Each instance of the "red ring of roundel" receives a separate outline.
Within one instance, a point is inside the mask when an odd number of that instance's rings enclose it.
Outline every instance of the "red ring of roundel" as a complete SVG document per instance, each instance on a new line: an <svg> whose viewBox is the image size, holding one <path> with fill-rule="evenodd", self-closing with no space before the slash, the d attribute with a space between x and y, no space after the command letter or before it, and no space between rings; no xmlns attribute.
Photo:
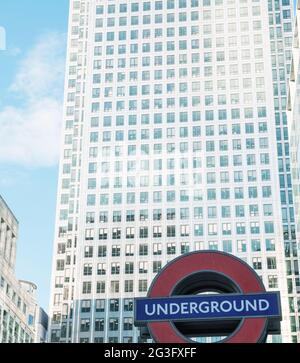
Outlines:
<svg viewBox="0 0 300 363"><path fill-rule="evenodd" d="M213 252L203 251L186 255L174 260L156 277L147 297L154 298L171 296L172 291L177 283L184 278L195 272L203 270L209 270L217 272L227 276L237 284L241 289L243 293L258 293L266 291L254 271L245 263L233 256L219 252ZM230 343L255 343L259 342L264 334L267 323L267 318L245 318L237 330L228 338L223 342ZM180 334L171 322L152 322L147 324L150 332L155 341L161 343L192 343L189 339Z"/></svg>

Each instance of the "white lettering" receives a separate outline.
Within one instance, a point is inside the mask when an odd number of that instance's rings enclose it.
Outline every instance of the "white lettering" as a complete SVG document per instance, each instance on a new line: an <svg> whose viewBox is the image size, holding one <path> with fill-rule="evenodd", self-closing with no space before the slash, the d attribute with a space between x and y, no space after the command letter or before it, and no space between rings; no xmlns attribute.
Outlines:
<svg viewBox="0 0 300 363"><path fill-rule="evenodd" d="M215 301L212 301L211 304L211 312L217 311L215 312L220 312L219 307L219 303Z"/></svg>
<svg viewBox="0 0 300 363"><path fill-rule="evenodd" d="M220 305L220 309L224 312L228 312L232 310L232 304L228 301L224 300L226 301L223 301ZM227 310L224 306L224 305L228 304L226 305L228 305Z"/></svg>
<svg viewBox="0 0 300 363"><path fill-rule="evenodd" d="M164 315L167 315L168 313L168 304L166 304L163 306L160 304L158 304L157 307L157 315L160 315L161 311Z"/></svg>
<svg viewBox="0 0 300 363"><path fill-rule="evenodd" d="M171 303L170 306L170 313L171 315L175 315L179 313L180 311L180 307L179 305L175 303Z"/></svg>
<svg viewBox="0 0 300 363"><path fill-rule="evenodd" d="M154 315L156 311L155 306L156 305L152 304L152 310L153 311L149 312L149 306L147 303L145 306L145 311L146 315L150 316Z"/></svg>
<svg viewBox="0 0 300 363"><path fill-rule="evenodd" d="M264 299L260 299L258 303L259 303L259 311L265 311L269 309L270 305L268 301Z"/></svg>
<svg viewBox="0 0 300 363"><path fill-rule="evenodd" d="M199 311L202 313L209 313L210 309L209 303L207 302L203 302L199 304Z"/></svg>
<svg viewBox="0 0 300 363"><path fill-rule="evenodd" d="M243 313L264 312L270 308L270 303L267 299L251 298L243 297L245 298L233 299L227 298L227 300L214 300L210 298L207 302L204 298L201 302L197 302L197 300L184 302L181 301L159 302L146 303L144 308L146 316L151 317L157 316L176 315L180 314L183 315L191 314L195 316L203 314L226 313L232 312L239 313L243 316Z"/></svg>
<svg viewBox="0 0 300 363"><path fill-rule="evenodd" d="M194 313L198 314L199 312L197 308L197 303L193 302L191 302L190 305L190 312L191 314Z"/></svg>
<svg viewBox="0 0 300 363"><path fill-rule="evenodd" d="M238 309L237 303L238 303L235 299L233 302L233 310L237 312L240 312L244 310L244 300L241 300L240 302L240 306Z"/></svg>
<svg viewBox="0 0 300 363"><path fill-rule="evenodd" d="M252 304L251 301L247 300L245 300L245 307L246 311L248 311L252 309L253 311L257 311L257 302L255 299Z"/></svg>
<svg viewBox="0 0 300 363"><path fill-rule="evenodd" d="M189 313L188 308L188 303L181 303L181 313L183 314L187 314Z"/></svg>

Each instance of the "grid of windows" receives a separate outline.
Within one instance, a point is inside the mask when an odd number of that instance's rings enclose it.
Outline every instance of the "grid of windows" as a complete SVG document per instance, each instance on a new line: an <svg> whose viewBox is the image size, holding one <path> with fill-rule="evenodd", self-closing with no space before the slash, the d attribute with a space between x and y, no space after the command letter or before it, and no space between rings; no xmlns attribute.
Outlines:
<svg viewBox="0 0 300 363"><path fill-rule="evenodd" d="M272 75L274 94L275 118L277 148L279 172L281 206L282 212L283 237L285 248L285 257L287 270L292 279L293 288L289 293L289 298L296 306L298 299L297 282L299 279L299 254L297 250L294 204L292 188L291 168L289 138L287 115L286 111L287 107L288 83L291 66L293 35L292 30L293 2L288 0L279 5L277 1L268 0L269 14L270 36L272 56L271 60L272 64ZM291 316L292 341L294 342L300 339L300 329L296 322L299 322L299 309L294 309L294 311L290 310Z"/></svg>
<svg viewBox="0 0 300 363"><path fill-rule="evenodd" d="M286 289L279 275L283 273L283 250L281 238L279 188L278 181L273 98L268 89L272 80L269 64L271 53L269 36L264 33L268 11L266 4L253 0L168 0L135 2L91 1L88 8L85 1L73 1L72 16L70 20L69 63L66 96L64 141L60 175L61 185L60 192L61 202L58 206L57 238L66 248L54 266L54 276L63 276L68 271L67 280L55 292L52 313L57 312L62 320L69 320L69 340L78 340L79 336L95 330L96 322L78 312L81 308L72 299L90 301L82 314L91 314L95 301L103 301L103 310L96 326L102 327L105 342L120 339L113 333L122 331L123 338L137 340L138 332L132 325L132 311L125 310L125 300L133 296L145 295L155 274L175 256L191 251L205 249L220 250L238 255L254 267L269 288ZM119 296L125 297L124 306L125 317L120 313L123 303ZM289 340L289 328L284 326L284 338ZM80 319L72 320L73 312L80 315ZM89 14L89 24L84 18ZM69 253L69 259L62 258Z"/></svg>

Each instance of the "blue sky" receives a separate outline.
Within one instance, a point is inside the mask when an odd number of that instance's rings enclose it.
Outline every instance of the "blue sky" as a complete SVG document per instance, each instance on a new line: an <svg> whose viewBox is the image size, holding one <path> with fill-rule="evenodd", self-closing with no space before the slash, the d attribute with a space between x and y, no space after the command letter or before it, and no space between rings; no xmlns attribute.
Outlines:
<svg viewBox="0 0 300 363"><path fill-rule="evenodd" d="M0 5L0 26L6 29L6 50L0 52L0 192L19 220L20 228L17 256L17 277L35 282L38 286L38 298L41 305L48 310L56 194L59 127L63 88L64 57L68 15L68 0L53 0L49 1L31 0L1 0Z"/></svg>

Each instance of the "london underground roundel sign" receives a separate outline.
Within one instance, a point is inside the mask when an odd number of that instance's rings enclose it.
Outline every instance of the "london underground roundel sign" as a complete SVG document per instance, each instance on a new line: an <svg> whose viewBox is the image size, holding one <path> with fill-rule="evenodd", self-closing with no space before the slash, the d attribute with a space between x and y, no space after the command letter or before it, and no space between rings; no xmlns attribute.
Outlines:
<svg viewBox="0 0 300 363"><path fill-rule="evenodd" d="M135 298L135 326L141 326L146 325L154 341L158 343L192 343L191 336L228 336L221 343L253 343L264 342L268 334L280 334L281 309L280 304L280 294L276 292L266 292L261 280L254 270L243 261L232 255L215 251L200 251L181 256L171 261L156 277L151 285L147 298Z"/></svg>

